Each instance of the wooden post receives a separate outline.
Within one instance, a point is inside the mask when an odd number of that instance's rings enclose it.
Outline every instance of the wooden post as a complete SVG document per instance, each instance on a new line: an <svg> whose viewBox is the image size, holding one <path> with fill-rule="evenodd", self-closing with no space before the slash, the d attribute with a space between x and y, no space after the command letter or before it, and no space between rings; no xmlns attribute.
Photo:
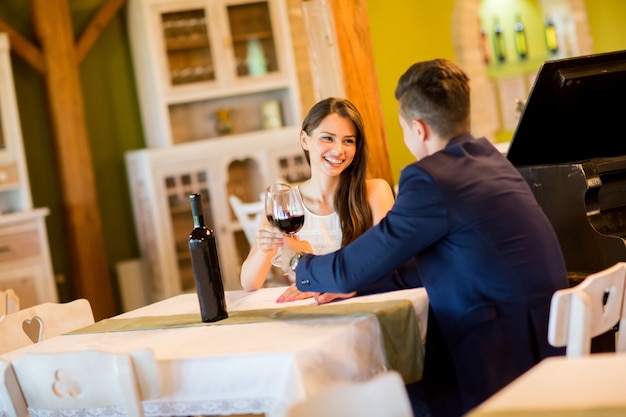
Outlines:
<svg viewBox="0 0 626 417"><path fill-rule="evenodd" d="M78 62L68 0L31 0L33 22L43 53L46 80L57 162L60 174L64 208L65 227L70 268L76 296L86 298L90 301L96 320L112 316L117 313L104 246L100 213L98 208L93 166L87 132L83 99L81 91Z"/></svg>
<svg viewBox="0 0 626 417"><path fill-rule="evenodd" d="M343 80L346 97L354 103L361 113L364 119L370 154L368 173L370 177L384 178L393 187L393 179L389 157L383 116L372 44L366 0L330 0L334 19L336 39L343 72Z"/></svg>

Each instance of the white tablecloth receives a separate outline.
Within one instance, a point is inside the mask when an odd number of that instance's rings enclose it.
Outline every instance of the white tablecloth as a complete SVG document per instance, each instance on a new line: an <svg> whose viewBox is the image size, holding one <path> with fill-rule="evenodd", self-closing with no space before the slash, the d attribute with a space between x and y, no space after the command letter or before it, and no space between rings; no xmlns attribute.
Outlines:
<svg viewBox="0 0 626 417"><path fill-rule="evenodd" d="M538 417L594 416L609 417L626 416L626 354L599 353L579 358L555 357L544 360L494 395L470 413L467 417L514 417L529 416Z"/></svg>
<svg viewBox="0 0 626 417"><path fill-rule="evenodd" d="M375 316L349 316L300 321L265 322L230 325L200 326L149 330L62 335L0 356L11 361L27 351L51 352L94 348L109 351L126 351L149 347L155 352L161 377L161 394L158 399L145 401L144 405L147 416L174 416L261 413L271 416L281 416L289 405L317 392L335 382L366 380L385 369L385 355L378 322ZM290 306L315 304L312 299L278 304L274 301L285 288L268 288L253 292L235 291L227 292L227 306L229 311L269 308L286 308ZM118 316L119 318L192 313L198 313L199 307L196 294L183 294ZM423 341L425 336L428 299L423 288L391 292L341 301L345 303L372 302L402 299L411 299L417 314Z"/></svg>

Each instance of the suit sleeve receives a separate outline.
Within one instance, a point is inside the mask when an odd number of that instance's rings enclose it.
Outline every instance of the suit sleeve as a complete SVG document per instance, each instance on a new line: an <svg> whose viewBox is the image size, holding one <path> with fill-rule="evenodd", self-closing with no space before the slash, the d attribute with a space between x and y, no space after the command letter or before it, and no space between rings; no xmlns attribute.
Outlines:
<svg viewBox="0 0 626 417"><path fill-rule="evenodd" d="M444 236L447 232L448 224L441 193L432 177L416 165L409 165L403 171L400 179L398 196L394 205L385 218L354 241L337 251L326 255L318 256L308 254L303 256L296 270L296 285L300 291L328 292L339 292L344 293L367 288L388 288L395 284L384 277L393 276L393 274L414 256ZM421 284L417 272L417 266L413 265L401 271L405 273L413 271L416 276L409 279L395 275L395 279L400 279L396 285Z"/></svg>
<svg viewBox="0 0 626 417"><path fill-rule="evenodd" d="M357 295L365 295L404 289L423 287L423 285L417 267L417 262L415 257L411 257L400 266L388 274L370 284L357 288Z"/></svg>

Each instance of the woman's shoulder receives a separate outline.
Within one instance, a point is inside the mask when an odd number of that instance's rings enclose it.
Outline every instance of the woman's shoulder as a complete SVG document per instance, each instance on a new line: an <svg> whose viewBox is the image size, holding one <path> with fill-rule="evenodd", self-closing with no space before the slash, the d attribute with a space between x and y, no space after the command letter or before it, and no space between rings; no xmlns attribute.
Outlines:
<svg viewBox="0 0 626 417"><path fill-rule="evenodd" d="M368 197L378 196L393 195L392 189L387 181L383 179L379 178L372 179L367 179L366 184Z"/></svg>
<svg viewBox="0 0 626 417"><path fill-rule="evenodd" d="M367 198L372 212L374 224L376 224L384 217L394 204L395 197L389 184L384 179L371 179L366 180L367 194Z"/></svg>

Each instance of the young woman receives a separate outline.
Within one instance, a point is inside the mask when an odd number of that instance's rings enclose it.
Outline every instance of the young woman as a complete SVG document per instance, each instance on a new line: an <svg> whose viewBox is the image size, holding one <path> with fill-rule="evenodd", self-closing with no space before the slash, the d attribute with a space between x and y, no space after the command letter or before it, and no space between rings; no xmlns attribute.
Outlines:
<svg viewBox="0 0 626 417"><path fill-rule="evenodd" d="M303 227L296 235L302 242L309 245L312 253L321 255L334 251L346 245L382 219L394 203L394 195L388 183L381 179L366 179L367 147L362 118L355 106L349 100L331 97L320 101L312 107L303 122L300 139L306 157L311 167L311 177L298 186L305 206L305 222ZM241 277L242 287L249 292L262 287L271 268L271 260L283 242L284 233L272 226L263 215L256 240L242 266ZM312 293L302 293L292 285L277 301L291 301L311 297Z"/></svg>

